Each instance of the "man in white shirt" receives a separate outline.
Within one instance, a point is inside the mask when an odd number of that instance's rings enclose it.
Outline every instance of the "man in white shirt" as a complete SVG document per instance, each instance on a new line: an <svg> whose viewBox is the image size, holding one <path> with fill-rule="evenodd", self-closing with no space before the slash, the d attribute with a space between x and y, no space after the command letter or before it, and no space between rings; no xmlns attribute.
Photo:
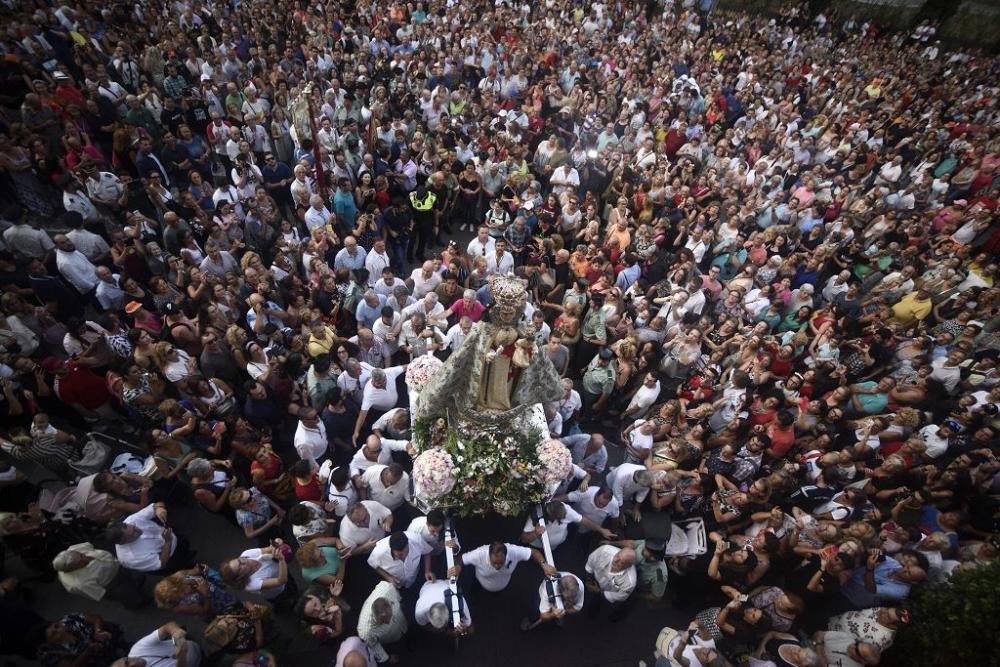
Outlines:
<svg viewBox="0 0 1000 667"><path fill-rule="evenodd" d="M624 508L637 507L641 504L649 493L654 481L652 476L642 464L624 463L616 468L607 476L606 481L619 505Z"/></svg>
<svg viewBox="0 0 1000 667"><path fill-rule="evenodd" d="M9 249L15 254L28 259L44 259L48 253L54 249L55 245L49 235L44 232L29 225L26 221L22 219L23 212L18 204L7 206L3 213L4 220L13 222L12 226L3 232L3 239Z"/></svg>
<svg viewBox="0 0 1000 667"><path fill-rule="evenodd" d="M544 580L538 587L538 605L521 623L521 629L526 631L532 629L545 622L560 621L566 616L578 613L583 609L585 597L585 587L583 582L575 575L569 572L558 572L558 593L562 603L562 609L556 606L551 596L555 591L550 592L551 580Z"/></svg>
<svg viewBox="0 0 1000 667"><path fill-rule="evenodd" d="M300 420L294 436L294 446L299 455L300 459L311 461L317 465L326 459L329 445L325 426L319 418L316 410L312 408L304 408L299 415Z"/></svg>
<svg viewBox="0 0 1000 667"><path fill-rule="evenodd" d="M449 328L445 337L445 341L442 347L453 352L459 348L471 330L473 323L471 319L467 316L463 316L458 323Z"/></svg>
<svg viewBox="0 0 1000 667"><path fill-rule="evenodd" d="M387 299L393 295L395 288L400 287L405 287L406 283L400 278L396 276L391 266L384 266L379 273L370 272L370 279L379 278L372 285L376 292ZM375 253L369 253L368 259L370 259Z"/></svg>
<svg viewBox="0 0 1000 667"><path fill-rule="evenodd" d="M399 463L393 462L388 465L376 464L369 467L362 475L362 485L367 491L369 498L378 502L390 510L394 511L410 500L410 478Z"/></svg>
<svg viewBox="0 0 1000 667"><path fill-rule="evenodd" d="M615 616L621 617L628 609L623 604L628 600L637 583L636 554L632 548L621 548L610 545L602 545L589 555L585 567L587 577L586 588L595 594L594 598L597 603L594 608L594 615L599 612L600 601L605 600L612 604L611 620L615 620Z"/></svg>
<svg viewBox="0 0 1000 667"><path fill-rule="evenodd" d="M429 260L424 262L420 267L413 270L408 281L413 298L420 299L428 293L434 291L442 282L442 276L434 270L434 263Z"/></svg>
<svg viewBox="0 0 1000 667"><path fill-rule="evenodd" d="M98 263L110 258L110 248L103 238L96 234L83 228L83 222L79 217L74 220L67 220L69 225L76 227L70 231L66 235L76 248L93 263ZM76 216L67 215L67 218Z"/></svg>
<svg viewBox="0 0 1000 667"><path fill-rule="evenodd" d="M73 243L67 236L61 234L54 237L54 241L56 248L56 262L58 270L65 280L73 286L80 295L86 297L95 289L99 280L96 273L96 268L91 261L77 249Z"/></svg>
<svg viewBox="0 0 1000 667"><path fill-rule="evenodd" d="M118 312L124 308L125 302L125 294L120 285L120 274L114 274L105 266L96 266L96 274L99 279L95 295L100 305L105 311Z"/></svg>
<svg viewBox="0 0 1000 667"><path fill-rule="evenodd" d="M153 572L170 573L187 564L179 561L187 560L186 548L178 552L178 539L167 525L167 508L162 502L146 506L141 510L125 518L121 523L112 525L107 531L106 538L115 544L117 559L122 567L141 572Z"/></svg>
<svg viewBox="0 0 1000 667"><path fill-rule="evenodd" d="M495 253L495 240L489 234L489 229L485 226L480 226L478 230L477 236L470 241L467 247L466 253L471 264L475 257L483 256L487 256Z"/></svg>
<svg viewBox="0 0 1000 667"><path fill-rule="evenodd" d="M525 547L499 542L494 542L462 555L453 568L448 569L448 577L458 576L463 566L473 566L476 580L483 589L490 592L499 592L508 586L516 566L520 563L531 559L541 566L546 576L554 576L557 572L555 568L546 563L541 552Z"/></svg>
<svg viewBox="0 0 1000 667"><path fill-rule="evenodd" d="M448 604L458 604L461 615L460 633L468 633L472 627L472 618L463 595L458 599L452 599L450 595L450 587L447 580L426 581L421 587L414 611L414 619L417 624L433 631L440 632L452 630L452 613L449 608Z"/></svg>
<svg viewBox="0 0 1000 667"><path fill-rule="evenodd" d="M326 227L328 224L335 225L335 216L327 209L321 196L313 194L310 198L310 208L305 212L304 221L311 234L314 229Z"/></svg>
<svg viewBox="0 0 1000 667"><path fill-rule="evenodd" d="M607 465L608 457L604 437L601 433L591 434L581 433L573 435L565 436L560 439L571 451L573 462L581 467L591 475L603 473Z"/></svg>
<svg viewBox="0 0 1000 667"><path fill-rule="evenodd" d="M564 192L573 192L580 186L580 179L578 171L574 168L570 162L566 163L554 171L550 178L550 184L552 187L552 192L560 197Z"/></svg>
<svg viewBox="0 0 1000 667"><path fill-rule="evenodd" d="M334 269L345 268L353 271L364 267L367 255L367 251L358 245L357 240L352 236L346 236L344 240L344 247L335 255Z"/></svg>
<svg viewBox="0 0 1000 667"><path fill-rule="evenodd" d="M582 515L597 525L602 525L607 518L617 519L620 514L620 507L611 490L606 486L599 486L593 485L584 490L578 490L556 498L571 503L574 509ZM590 532L586 526L581 525L579 532Z"/></svg>
<svg viewBox="0 0 1000 667"><path fill-rule="evenodd" d="M398 393L395 379L405 371L406 365L402 365L384 369L372 368L370 381L365 385L362 394L361 410L358 417L353 438L356 443L362 427L371 411L381 414L395 407L398 402Z"/></svg>
<svg viewBox="0 0 1000 667"><path fill-rule="evenodd" d="M423 555L430 552L430 547L418 536L402 530L378 541L370 553L367 561L369 566L380 576L398 589L410 588L417 580ZM425 580L433 580L434 576L429 567L424 567Z"/></svg>
<svg viewBox="0 0 1000 667"><path fill-rule="evenodd" d="M505 239L496 239L494 245L494 251L486 255L487 273L491 275L506 275L514 271L514 259L512 254L506 250L507 243Z"/></svg>
<svg viewBox="0 0 1000 667"><path fill-rule="evenodd" d="M140 660L143 667L197 667L201 662L202 650L196 642L187 639L187 631L173 622L169 622L138 640L130 649L127 658L120 659L112 663L112 667L134 667Z"/></svg>
<svg viewBox="0 0 1000 667"><path fill-rule="evenodd" d="M648 412L650 407L655 404L659 396L661 388L660 382L653 373L647 373L643 380L643 384L636 390L632 397L628 406L622 416L623 418L638 418L645 417Z"/></svg>
<svg viewBox="0 0 1000 667"><path fill-rule="evenodd" d="M371 250L366 254L364 265L369 274L368 279L368 287L376 288L376 292L381 293L387 298L391 295L391 288L395 286L395 280L391 279L393 284L384 286L390 288L388 292L382 293L376 286L383 274L383 270L390 267L391 259L386 250L385 240L379 239L374 242ZM400 279L398 284L403 284Z"/></svg>
<svg viewBox="0 0 1000 667"><path fill-rule="evenodd" d="M365 444L354 455L350 463L350 474L359 487L361 483L361 477L372 465L387 465L392 462L391 452L396 451L401 451L409 453L413 451L408 441L383 438L373 433L367 437Z"/></svg>
<svg viewBox="0 0 1000 667"><path fill-rule="evenodd" d="M429 292L423 298L412 304L404 308L401 313L403 320L409 320L415 312L423 315L425 323L429 326L434 326L438 327L447 323L447 320L441 315L446 312L444 306L439 302L439 298L436 292Z"/></svg>
<svg viewBox="0 0 1000 667"><path fill-rule="evenodd" d="M374 547L377 542L385 537L391 529L393 524L393 519L391 511L377 502L370 499L350 504L339 528L339 536L343 544L351 550L351 554L355 556L365 554Z"/></svg>

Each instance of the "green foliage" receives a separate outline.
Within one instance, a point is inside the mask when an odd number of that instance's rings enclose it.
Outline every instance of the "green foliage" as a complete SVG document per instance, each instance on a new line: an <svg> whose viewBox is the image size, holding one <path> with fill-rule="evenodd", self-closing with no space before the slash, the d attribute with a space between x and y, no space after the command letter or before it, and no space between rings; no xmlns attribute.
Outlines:
<svg viewBox="0 0 1000 667"><path fill-rule="evenodd" d="M518 515L526 505L544 500L546 485L538 478L541 467L536 447L544 438L544 434L535 429L528 430L479 428L459 429L448 426L444 418L421 418L413 426L413 441L419 452L432 447L439 447L451 454L456 466L456 484L452 491L434 502L437 506L455 508L462 516L486 514L492 512L508 516Z"/></svg>
<svg viewBox="0 0 1000 667"><path fill-rule="evenodd" d="M905 665L912 667L955 665L983 666L1000 665L1000 561L955 574L948 581L915 588L907 604L911 611L911 622L901 627L890 650L883 657L883 665Z"/></svg>

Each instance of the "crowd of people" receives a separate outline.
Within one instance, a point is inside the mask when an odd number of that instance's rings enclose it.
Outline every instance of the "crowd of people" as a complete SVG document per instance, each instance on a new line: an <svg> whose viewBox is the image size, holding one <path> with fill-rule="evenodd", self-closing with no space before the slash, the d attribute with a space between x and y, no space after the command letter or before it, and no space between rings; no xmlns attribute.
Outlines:
<svg viewBox="0 0 1000 667"><path fill-rule="evenodd" d="M526 633L585 611L611 623L672 605L697 611L689 626L664 631L656 643L658 665L874 666L910 617L910 591L998 558L1000 355L998 61L969 51L946 51L926 26L911 35L791 4L778 18L710 11L713 2L370 2L35 2L3 5L0 178L4 201L0 258L0 409L6 429L0 473L2 545L41 579L56 578L69 593L140 611L154 605L177 618L138 637L97 616L78 613L42 620L25 601L32 581L4 578L2 647L48 665L279 665L290 638L275 631L275 617L299 619L305 637L335 646L337 667L400 662L416 635L473 633L477 605L493 605L522 561L544 582L510 619ZM523 531L475 548L444 540L445 514L413 507L408 471L414 451L403 376L409 360L429 352L446 359L491 306L488 277L511 272L529 281L526 317L563 380L565 395L545 408L549 431L572 450L575 470L544 509L545 529L529 515ZM223 562L200 563L171 514L179 504L224 517L243 533ZM81 458L97 452L85 433L104 430L126 438L136 449L81 477ZM668 555L673 525L693 519L705 524L707 553ZM543 532L556 553L587 552L582 571L559 571L540 549ZM345 578L371 578L367 594L345 600ZM39 494L38 474L73 484L57 494ZM449 597L447 577L459 577L463 596ZM445 571L445 548L457 549L456 565ZM198 633L185 631L185 617L204 622Z"/></svg>

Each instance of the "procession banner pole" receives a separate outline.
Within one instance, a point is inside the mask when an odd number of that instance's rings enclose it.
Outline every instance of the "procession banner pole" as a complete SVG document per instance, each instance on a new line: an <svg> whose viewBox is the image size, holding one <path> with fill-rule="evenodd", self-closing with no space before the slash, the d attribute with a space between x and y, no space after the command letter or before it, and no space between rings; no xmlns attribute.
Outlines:
<svg viewBox="0 0 1000 667"><path fill-rule="evenodd" d="M541 527L543 531L540 538L542 543L544 556L547 563L554 568L556 568L548 535L545 530L544 509L541 503L533 507L533 519L536 525ZM563 600L559 591L559 574L546 578L546 588L550 602L559 610L564 610Z"/></svg>
<svg viewBox="0 0 1000 667"><path fill-rule="evenodd" d="M462 610L463 600L458 586L457 577L451 575L448 579L449 589L446 593L446 598L445 602L451 614L452 625L456 632L456 641L463 617ZM445 555L447 571L451 571L455 564L455 534L451 518L446 515L444 529Z"/></svg>

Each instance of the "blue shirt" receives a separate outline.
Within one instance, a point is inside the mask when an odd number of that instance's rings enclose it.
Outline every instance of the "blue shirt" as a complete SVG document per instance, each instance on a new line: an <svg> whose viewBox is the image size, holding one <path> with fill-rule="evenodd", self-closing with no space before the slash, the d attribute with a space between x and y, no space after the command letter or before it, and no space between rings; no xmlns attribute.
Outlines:
<svg viewBox="0 0 1000 667"><path fill-rule="evenodd" d="M367 328L371 328L376 320L380 318L381 311L387 301L384 295L378 294L378 305L374 307L370 307L364 299L361 300L357 307L355 315L358 324Z"/></svg>
<svg viewBox="0 0 1000 667"><path fill-rule="evenodd" d="M356 219L358 212L353 193L349 192L343 192L338 189L333 198L333 208L335 213L342 219L338 224L348 233L354 229Z"/></svg>
<svg viewBox="0 0 1000 667"><path fill-rule="evenodd" d="M874 573L876 592L872 593L867 590L864 584L866 573L866 567L858 568L852 572L850 579L841 589L841 593L858 609L862 609L885 605L893 605L903 600L908 596L911 585L891 578L891 575L902 568L899 562L889 556L883 561L876 566Z"/></svg>

